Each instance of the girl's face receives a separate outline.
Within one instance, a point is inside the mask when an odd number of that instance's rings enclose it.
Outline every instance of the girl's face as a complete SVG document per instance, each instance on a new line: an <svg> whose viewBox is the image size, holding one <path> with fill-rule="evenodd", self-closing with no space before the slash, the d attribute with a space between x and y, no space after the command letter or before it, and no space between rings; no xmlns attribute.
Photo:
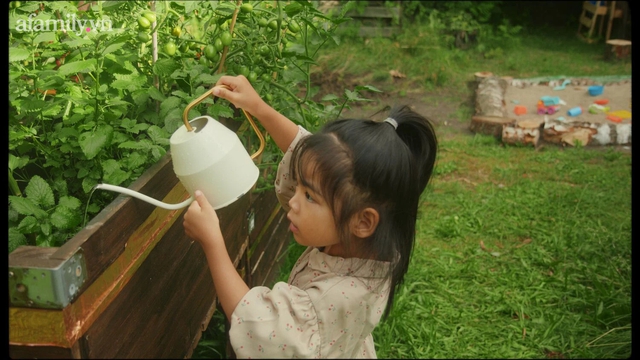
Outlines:
<svg viewBox="0 0 640 360"><path fill-rule="evenodd" d="M286 217L291 221L290 228L296 241L301 245L317 247L323 247L338 244L339 240L333 215L332 210L328 204L320 195L317 190L319 187L316 182L307 179L308 186L303 185L303 181L298 181L294 196L290 199L289 204L291 208Z"/></svg>

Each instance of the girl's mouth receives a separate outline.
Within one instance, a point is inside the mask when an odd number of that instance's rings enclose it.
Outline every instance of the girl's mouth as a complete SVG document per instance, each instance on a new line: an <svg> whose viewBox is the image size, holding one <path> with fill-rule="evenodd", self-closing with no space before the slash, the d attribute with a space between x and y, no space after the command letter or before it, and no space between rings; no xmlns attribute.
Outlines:
<svg viewBox="0 0 640 360"><path fill-rule="evenodd" d="M290 222L289 230L293 232L294 233L298 233L299 231L299 230L294 224L289 216L287 216L287 218Z"/></svg>

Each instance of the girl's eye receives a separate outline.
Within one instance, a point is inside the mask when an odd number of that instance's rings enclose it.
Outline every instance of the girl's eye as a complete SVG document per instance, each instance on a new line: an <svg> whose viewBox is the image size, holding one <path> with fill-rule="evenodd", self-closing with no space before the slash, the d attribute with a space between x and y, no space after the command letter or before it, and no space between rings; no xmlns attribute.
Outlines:
<svg viewBox="0 0 640 360"><path fill-rule="evenodd" d="M310 194L307 192L305 192L305 197L308 201L312 202L314 201Z"/></svg>

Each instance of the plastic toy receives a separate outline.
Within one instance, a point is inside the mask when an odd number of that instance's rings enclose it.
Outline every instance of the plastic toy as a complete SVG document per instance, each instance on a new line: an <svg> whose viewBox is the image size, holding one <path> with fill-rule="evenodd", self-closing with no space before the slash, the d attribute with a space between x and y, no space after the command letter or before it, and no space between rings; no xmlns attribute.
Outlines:
<svg viewBox="0 0 640 360"><path fill-rule="evenodd" d="M546 115L544 114L552 115L556 113L559 109L559 107L554 105L546 106L543 101L544 100L540 100L537 105L537 114L540 115Z"/></svg>
<svg viewBox="0 0 640 360"><path fill-rule="evenodd" d="M570 116L577 116L581 114L582 114L582 108L580 107L575 107L567 111L567 114Z"/></svg>
<svg viewBox="0 0 640 360"><path fill-rule="evenodd" d="M527 111L526 107L521 105L518 105L514 107L514 113L517 115L522 115L527 113Z"/></svg>

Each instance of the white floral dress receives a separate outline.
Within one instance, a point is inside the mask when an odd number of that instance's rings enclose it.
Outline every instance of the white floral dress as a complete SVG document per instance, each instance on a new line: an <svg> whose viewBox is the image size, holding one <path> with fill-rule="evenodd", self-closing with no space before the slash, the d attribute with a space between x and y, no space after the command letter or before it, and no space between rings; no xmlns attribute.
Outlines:
<svg viewBox="0 0 640 360"><path fill-rule="evenodd" d="M388 298L388 283L383 276L388 269L389 263L371 260L330 256L313 247L308 247L300 257L292 270L287 283L279 282L272 289L262 286L252 288L242 299L234 311L230 323L230 341L237 358L377 358L371 333L380 320ZM288 209L288 200L294 194L295 182L291 182L288 174L291 152L297 142L310 133L299 126L299 131L279 166L275 189L282 206Z"/></svg>

